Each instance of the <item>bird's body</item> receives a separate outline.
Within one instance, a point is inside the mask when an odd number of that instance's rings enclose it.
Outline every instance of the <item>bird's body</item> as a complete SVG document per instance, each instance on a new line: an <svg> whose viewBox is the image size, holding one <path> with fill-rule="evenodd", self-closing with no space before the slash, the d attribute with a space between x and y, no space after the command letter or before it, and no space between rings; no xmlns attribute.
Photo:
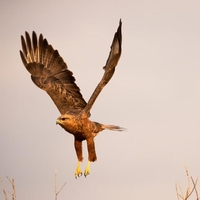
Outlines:
<svg viewBox="0 0 200 200"><path fill-rule="evenodd" d="M57 119L56 123L58 124L68 132L74 135L74 137L80 140L86 140L87 138L94 137L96 136L98 132L102 131L104 129L102 125L96 122L92 122L89 118L85 117L81 117L83 116L81 114L71 113L66 113Z"/></svg>
<svg viewBox="0 0 200 200"><path fill-rule="evenodd" d="M74 136L74 144L78 160L78 165L75 172L75 177L82 175L80 167L80 163L83 159L82 154L82 141L86 140L88 149L88 163L84 175L87 176L90 172L90 162L94 162L97 158L95 150L94 138L101 130L108 129L122 132L123 128L113 125L106 125L94 122L89 119L90 115L90 111L96 99L103 88L109 81L112 77L121 54L121 44L122 40L121 31L121 19L120 22L117 32L116 32L111 46L111 50L104 69L105 71L101 80L87 103L83 98L79 88L75 83L75 79L72 72L68 68L65 62L59 54L57 50L54 50L52 46L48 44L47 40L43 38L41 33L38 40L35 31L32 35L32 41L27 31L25 34L25 39L21 35L22 46L22 50L20 53L22 61L28 71L30 72L32 80L38 87L46 91L54 102L61 114L61 116L57 119L56 123Z"/></svg>

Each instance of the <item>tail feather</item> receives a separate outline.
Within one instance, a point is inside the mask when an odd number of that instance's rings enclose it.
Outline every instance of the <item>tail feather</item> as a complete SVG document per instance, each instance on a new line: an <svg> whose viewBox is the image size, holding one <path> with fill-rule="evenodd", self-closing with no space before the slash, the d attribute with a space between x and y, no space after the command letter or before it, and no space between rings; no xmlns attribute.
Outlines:
<svg viewBox="0 0 200 200"><path fill-rule="evenodd" d="M113 125L106 125L102 124L102 128L105 129L107 129L115 131L125 131L126 129L122 127Z"/></svg>

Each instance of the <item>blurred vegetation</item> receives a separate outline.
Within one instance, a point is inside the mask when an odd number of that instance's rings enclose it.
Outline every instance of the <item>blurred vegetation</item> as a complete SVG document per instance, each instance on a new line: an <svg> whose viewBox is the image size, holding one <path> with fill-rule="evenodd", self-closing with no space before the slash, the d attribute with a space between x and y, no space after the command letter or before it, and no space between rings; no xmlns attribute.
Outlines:
<svg viewBox="0 0 200 200"><path fill-rule="evenodd" d="M16 193L14 179L12 179L14 178L10 179L7 177L6 177L10 183L12 187L11 197L12 200L16 200ZM9 193L11 192L7 192L4 187L3 182L0 176L1 185L2 183L2 188L5 200L9 200L10 198L8 198L8 193Z"/></svg>
<svg viewBox="0 0 200 200"><path fill-rule="evenodd" d="M185 168L187 179L187 186L185 191L184 192L180 184L181 183L176 183L176 189L177 199L180 200L187 200L192 199L191 196L194 196L196 200L200 200L197 188L198 178L198 176L195 181L191 175L190 177L188 170L186 166ZM6 177L10 183L11 185L11 192L5 190L5 188L2 180L0 176L0 181L2 186L2 190L4 195L4 199L6 200L10 200L9 196L11 196L11 200L16 200L16 196L15 183L13 178L11 179L7 177ZM57 190L57 170L55 170L55 200L57 200L59 194L66 184L66 181L63 185L60 189L61 190Z"/></svg>
<svg viewBox="0 0 200 200"><path fill-rule="evenodd" d="M6 191L6 189L5 188L2 180L0 176L0 181L1 183L4 196L4 199L6 200L10 200L9 196L11 196L11 200L16 200L16 196L15 183L13 178L11 179L10 179L7 177L6 177L10 183L12 188L12 192ZM59 194L66 184L66 181L63 185L60 189L61 190L57 190L57 170L55 170L55 189L54 187L55 191L55 200L59 199L58 198L58 196Z"/></svg>
<svg viewBox="0 0 200 200"><path fill-rule="evenodd" d="M200 199L198 193L197 186L198 180L198 176L194 182L194 180L192 176L190 176L188 170L186 166L185 165L185 169L187 178L187 187L185 192L183 191L181 186L180 183L176 183L176 192L178 200L187 200L192 198L188 198L192 196L192 193L196 198L196 200L199 200Z"/></svg>

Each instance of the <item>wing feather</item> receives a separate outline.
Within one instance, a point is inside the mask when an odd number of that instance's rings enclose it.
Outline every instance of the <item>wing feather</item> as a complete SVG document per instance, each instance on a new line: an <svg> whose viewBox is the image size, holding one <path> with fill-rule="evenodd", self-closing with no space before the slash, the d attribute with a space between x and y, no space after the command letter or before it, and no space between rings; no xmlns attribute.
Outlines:
<svg viewBox="0 0 200 200"><path fill-rule="evenodd" d="M21 36L21 43L22 47L23 55L26 55L28 54L26 47L26 45L25 40L23 36ZM23 56L23 57L24 57L25 56Z"/></svg>
<svg viewBox="0 0 200 200"><path fill-rule="evenodd" d="M37 51L36 53L37 49L37 36L35 32L33 32L32 37L33 46L34 54L37 55Z"/></svg>
<svg viewBox="0 0 200 200"><path fill-rule="evenodd" d="M120 58L121 54L122 36L121 29L122 23L120 19L119 25L117 31L114 36L112 43L111 48L108 59L107 58L106 64L103 68L105 71L103 76L101 80L95 89L86 106L82 111L82 114L87 116L91 109L96 99L106 84L109 82L113 75L115 70L115 68Z"/></svg>
<svg viewBox="0 0 200 200"><path fill-rule="evenodd" d="M33 32L32 37L32 42L31 38L27 32L25 32L25 38L21 35L22 51L20 49L20 55L23 63L31 75L32 81L40 88L47 92L54 102L61 114L65 114L69 110L76 110L80 111L86 106L86 102L83 98L79 88L75 83L75 79L72 72L68 68L66 64L62 58L59 54L57 50L54 50L52 46L48 44L47 40L42 38L44 37L40 33L39 40L37 40L37 36L35 32Z"/></svg>
<svg viewBox="0 0 200 200"><path fill-rule="evenodd" d="M30 37L28 33L26 32L25 31L26 43L27 51L28 53L30 62L33 62L34 61L33 54L34 53L32 49L32 46Z"/></svg>

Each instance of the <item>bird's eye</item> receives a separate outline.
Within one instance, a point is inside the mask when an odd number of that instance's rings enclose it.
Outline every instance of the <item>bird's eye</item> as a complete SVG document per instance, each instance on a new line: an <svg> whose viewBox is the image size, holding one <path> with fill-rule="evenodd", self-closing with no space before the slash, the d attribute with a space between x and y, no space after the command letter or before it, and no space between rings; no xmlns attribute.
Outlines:
<svg viewBox="0 0 200 200"><path fill-rule="evenodd" d="M62 117L64 118L61 118L62 121L65 121L66 118Z"/></svg>

